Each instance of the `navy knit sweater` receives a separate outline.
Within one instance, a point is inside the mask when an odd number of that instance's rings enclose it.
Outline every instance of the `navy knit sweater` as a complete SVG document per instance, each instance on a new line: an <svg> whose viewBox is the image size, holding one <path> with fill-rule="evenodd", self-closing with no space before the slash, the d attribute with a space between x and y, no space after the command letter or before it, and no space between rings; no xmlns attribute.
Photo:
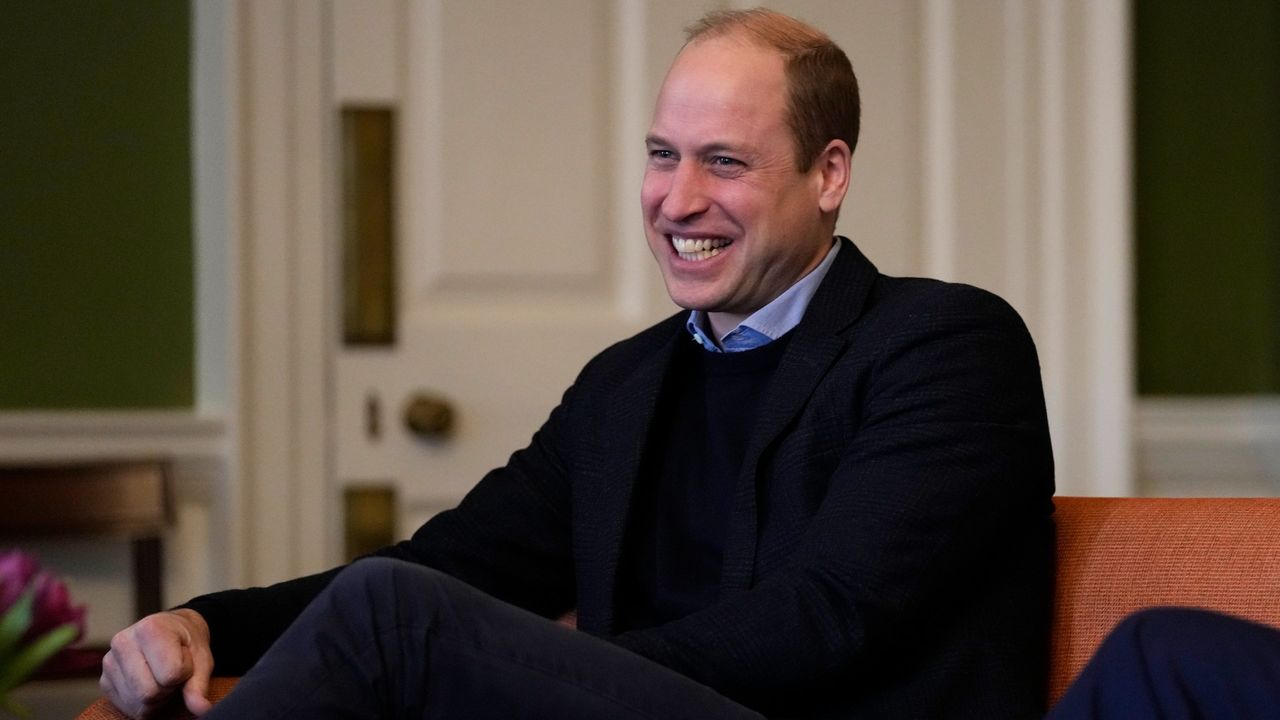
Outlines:
<svg viewBox="0 0 1280 720"><path fill-rule="evenodd" d="M790 335L761 347L736 353L707 352L690 340L681 344L665 382L632 507L626 553L621 577L623 605L619 615L623 629L637 629L662 624L709 606L717 600L730 500L762 395L777 368Z"/></svg>

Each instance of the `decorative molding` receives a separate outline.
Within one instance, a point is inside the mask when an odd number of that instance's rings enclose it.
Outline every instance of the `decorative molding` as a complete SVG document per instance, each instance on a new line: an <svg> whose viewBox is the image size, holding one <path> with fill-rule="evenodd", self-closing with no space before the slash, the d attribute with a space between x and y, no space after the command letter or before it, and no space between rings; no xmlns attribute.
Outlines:
<svg viewBox="0 0 1280 720"><path fill-rule="evenodd" d="M1029 76L1031 70L1031 44L1028 35L1026 0L1005 0L1002 13L1004 21L1004 83L1003 88L1004 134L1007 142L1004 157L1005 233L1003 250L1006 256L1004 297L1016 308L1029 308L1032 294L1034 270L1031 261L1031 249L1027 240L1031 233L1030 191L1029 186L1032 173L1031 158L1034 154L1028 124L1027 102L1031 91Z"/></svg>
<svg viewBox="0 0 1280 720"><path fill-rule="evenodd" d="M402 197L414 197L415 202L401 204L396 232L404 255L398 280L402 288L400 295L406 309L431 300L439 285L443 260L440 243L430 240L444 237L444 173L433 170L444 167L444 109L445 103L444 0L422 0L403 7L403 44L400 93L401 115L399 133L401 138L400 153L403 158L397 179Z"/></svg>
<svg viewBox="0 0 1280 720"><path fill-rule="evenodd" d="M612 180L615 189L614 204L615 266L613 270L617 278L615 302L622 315L638 323L650 315L647 300L649 286L643 273L638 268L648 269L648 247L641 224L636 221L641 178L630 172L636 139L644 137L651 108L647 107L645 67L648 56L646 10L644 0L615 0L613 18L614 58L612 90L614 166L618 173Z"/></svg>
<svg viewBox="0 0 1280 720"><path fill-rule="evenodd" d="M239 172L238 139L240 130L235 80L239 77L238 47L235 43L238 14L237 5L216 0L192 0L192 74L191 83L193 187L193 225L195 240L195 353L197 394L196 405L199 412L223 414L235 407L237 397L239 332L238 251L239 189L234 181Z"/></svg>
<svg viewBox="0 0 1280 720"><path fill-rule="evenodd" d="M289 425L292 456L292 501L278 512L294 512L290 577L332 568L340 543L339 509L331 474L334 455L332 436L332 349L336 346L339 314L334 280L338 266L339 193L333 159L339 147L335 105L332 99L333 77L333 5L302 1L292 7L297 29L292 53L294 102L292 119L292 235L290 239L291 265L276 281L291 284L293 324L289 363L284 376L289 377L292 403ZM271 483L274 479L269 475L255 478L259 483Z"/></svg>
<svg viewBox="0 0 1280 720"><path fill-rule="evenodd" d="M1084 166L1085 225L1083 235L1088 283L1083 316L1076 320L1087 327L1088 373L1082 384L1088 389L1088 443L1091 450L1090 487L1104 494L1126 494L1133 489L1134 468L1132 430L1132 414L1136 390L1134 381L1133 276L1132 177L1130 72L1115 69L1132 67L1129 4L1110 0L1090 0L1083 5L1085 31L1090 51L1084 54L1084 146L1089 148Z"/></svg>
<svg viewBox="0 0 1280 720"><path fill-rule="evenodd" d="M1138 401L1135 422L1138 439L1138 463L1141 492L1153 495L1280 495L1280 396L1251 396L1247 397L1185 397L1145 398Z"/></svg>
<svg viewBox="0 0 1280 720"><path fill-rule="evenodd" d="M196 333L197 417L218 417L222 435L215 458L179 457L174 554L183 562L170 562L166 574L176 598L244 582L245 545L240 456L243 325L241 233L243 229L244 188L240 182L246 158L241 154L246 119L242 112L242 9L239 3L216 0L191 0L193 47L191 93L193 133L193 201L196 271Z"/></svg>
<svg viewBox="0 0 1280 720"><path fill-rule="evenodd" d="M229 435L226 422L222 417L204 416L186 411L75 411L71 412L0 412L0 460L7 463L151 457L170 457L180 459L220 459L226 457Z"/></svg>
<svg viewBox="0 0 1280 720"><path fill-rule="evenodd" d="M1040 192L1037 207L1041 264L1037 276L1040 280L1039 306L1039 334L1037 338L1044 367L1046 403L1053 440L1057 477L1070 481L1080 474L1078 458L1080 451L1069 410L1070 386L1068 290L1067 233L1067 173L1066 70L1065 9L1062 0L1042 0L1039 6L1039 119L1038 136L1040 149L1038 163Z"/></svg>
<svg viewBox="0 0 1280 720"><path fill-rule="evenodd" d="M923 258L925 275L946 280L956 280L956 196L955 173L957 110L955 94L955 29L953 0L926 0L923 10L923 57L924 76L922 84L923 174Z"/></svg>
<svg viewBox="0 0 1280 720"><path fill-rule="evenodd" d="M334 196L321 171L332 146L326 76L328 5L280 0L260 0L240 3L241 21L236 28L242 71L236 83L242 126L235 151L243 161L236 181L244 200L240 215L243 316L238 341L242 350L238 407L240 464L234 515L238 518L244 581L254 584L270 583L331 566L330 547L337 534L330 521L328 378L333 327L326 280L333 244L325 218Z"/></svg>

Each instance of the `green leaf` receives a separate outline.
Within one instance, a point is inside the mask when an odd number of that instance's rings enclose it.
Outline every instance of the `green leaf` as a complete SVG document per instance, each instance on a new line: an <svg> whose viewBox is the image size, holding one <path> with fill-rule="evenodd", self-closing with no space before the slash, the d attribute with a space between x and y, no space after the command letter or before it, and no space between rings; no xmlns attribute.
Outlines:
<svg viewBox="0 0 1280 720"><path fill-rule="evenodd" d="M19 684L51 657L72 642L78 633L78 627L73 623L68 623L52 630L38 638L29 645L23 648L11 659L0 665L0 695L5 695L11 689Z"/></svg>
<svg viewBox="0 0 1280 720"><path fill-rule="evenodd" d="M33 619L34 587L29 587L0 618L0 663L4 663L5 659L30 627Z"/></svg>

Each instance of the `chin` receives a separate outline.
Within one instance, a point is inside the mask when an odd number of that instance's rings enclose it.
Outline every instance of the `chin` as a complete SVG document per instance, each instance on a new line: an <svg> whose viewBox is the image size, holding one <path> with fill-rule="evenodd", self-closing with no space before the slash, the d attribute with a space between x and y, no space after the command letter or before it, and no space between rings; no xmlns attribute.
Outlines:
<svg viewBox="0 0 1280 720"><path fill-rule="evenodd" d="M702 293L682 291L678 288L672 288L669 284L667 288L670 297L676 305L687 310L700 310L704 312L715 312L719 310L721 304L717 299Z"/></svg>
<svg viewBox="0 0 1280 720"><path fill-rule="evenodd" d="M665 284L668 295L673 303L682 308L689 310L698 309L699 304L695 294L686 291L679 287L674 286L669 282Z"/></svg>

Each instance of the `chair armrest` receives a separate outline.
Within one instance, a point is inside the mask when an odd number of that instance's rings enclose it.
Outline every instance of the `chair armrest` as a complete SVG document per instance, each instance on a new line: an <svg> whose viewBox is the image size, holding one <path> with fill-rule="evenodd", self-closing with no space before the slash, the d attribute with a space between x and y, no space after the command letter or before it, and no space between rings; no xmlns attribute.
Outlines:
<svg viewBox="0 0 1280 720"><path fill-rule="evenodd" d="M77 716L77 720L129 720L128 716L116 708L105 698L100 698ZM228 694L237 682L239 678L229 677L216 677L211 679L209 690L209 697L212 702L216 703ZM180 703L174 703L169 711L159 716L159 720L188 720L193 717Z"/></svg>

